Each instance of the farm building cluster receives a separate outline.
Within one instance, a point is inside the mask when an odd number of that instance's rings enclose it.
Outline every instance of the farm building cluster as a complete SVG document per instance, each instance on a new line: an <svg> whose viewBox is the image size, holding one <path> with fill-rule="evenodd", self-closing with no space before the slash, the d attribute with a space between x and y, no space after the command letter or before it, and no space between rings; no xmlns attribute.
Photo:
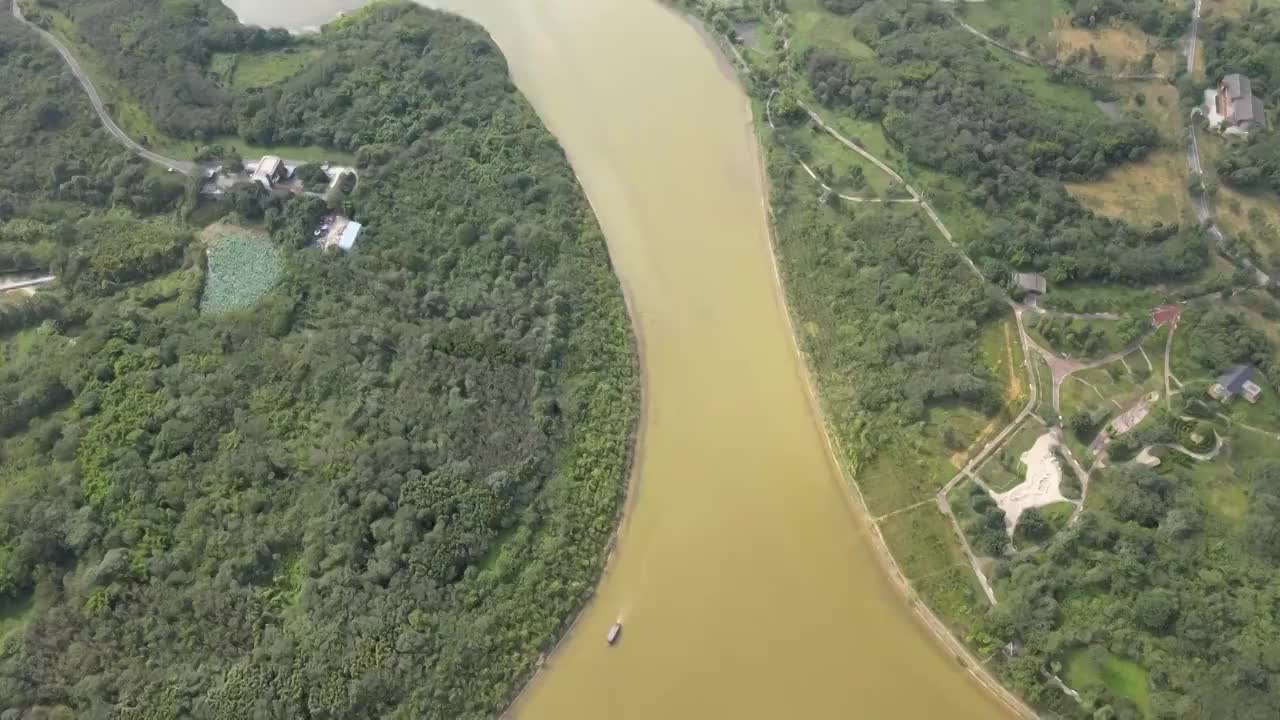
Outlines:
<svg viewBox="0 0 1280 720"><path fill-rule="evenodd" d="M297 170L307 163L289 160L273 155L266 155L258 160L244 163L242 170L234 171L222 164L208 165L204 171L204 180L201 186L201 194L220 195L240 185L255 183L272 193L276 191L306 194L322 197L340 187L347 175L356 176L353 168L324 162L318 166L327 183L323 192L308 190L304 182L298 175Z"/></svg>
<svg viewBox="0 0 1280 720"><path fill-rule="evenodd" d="M1248 77L1238 73L1232 73L1223 77L1217 89L1209 89L1205 91L1204 110L1211 129L1219 130L1226 135L1246 136L1253 132L1266 129L1266 117L1262 100L1253 93L1251 83Z"/></svg>

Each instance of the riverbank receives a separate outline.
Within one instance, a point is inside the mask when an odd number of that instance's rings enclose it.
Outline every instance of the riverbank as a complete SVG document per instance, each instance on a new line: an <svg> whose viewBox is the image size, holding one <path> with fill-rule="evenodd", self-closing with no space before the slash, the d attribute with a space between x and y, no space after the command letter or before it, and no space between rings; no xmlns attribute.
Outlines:
<svg viewBox="0 0 1280 720"><path fill-rule="evenodd" d="M640 390L639 411L628 441L627 476L621 508L614 522L614 532L605 548L605 558L599 575L595 580L590 593L573 615L573 619L556 639L553 645L538 661L532 674L520 685L500 717L506 719L516 716L524 699L545 670L549 670L557 653L583 629L579 625L597 600L599 588L614 567L619 545L633 512L642 474L644 444L649 416L650 391L649 369L646 361L645 338L636 308L633 290L622 275L613 273L620 286L630 330L631 350L639 371ZM593 216L600 217L588 194L584 193ZM574 169L574 178L580 188L585 185ZM615 262L610 245L606 242L611 265ZM561 139L548 129L558 143Z"/></svg>
<svg viewBox="0 0 1280 720"><path fill-rule="evenodd" d="M1038 718L1033 709L1001 684L969 649L918 595L889 546L852 471L842 459L845 455L832 425L831 418L815 379L811 359L800 343L798 332L800 321L788 296L779 261L780 251L771 203L771 183L761 148L770 139L758 133L751 96L737 69L748 70L730 60L723 37L712 33L698 17L682 11L682 16L692 25L723 67L728 69L747 95L747 105L753 121L745 128L757 141L752 144L763 193L761 206L769 231L769 254L771 258L776 299L784 313L798 362L800 379L806 391L815 421L821 427L829 463L846 484L841 493L848 501L852 517L862 533L871 541L871 546L883 572L924 630L962 666L968 675L1018 718Z"/></svg>

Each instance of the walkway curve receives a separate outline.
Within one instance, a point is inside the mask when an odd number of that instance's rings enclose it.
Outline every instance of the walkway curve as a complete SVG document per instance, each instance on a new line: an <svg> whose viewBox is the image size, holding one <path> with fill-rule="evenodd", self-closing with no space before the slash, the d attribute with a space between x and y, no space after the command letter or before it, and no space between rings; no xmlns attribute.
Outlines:
<svg viewBox="0 0 1280 720"><path fill-rule="evenodd" d="M919 203L918 198L891 198L887 199L877 198L868 198L857 196L853 196L837 193L835 189L826 184L808 164L796 157L796 161L815 182L823 189L824 195L832 195L846 201L858 203ZM773 89L767 99L765 107L767 123L771 129L776 131L777 127L772 118L771 109L771 103L778 90Z"/></svg>

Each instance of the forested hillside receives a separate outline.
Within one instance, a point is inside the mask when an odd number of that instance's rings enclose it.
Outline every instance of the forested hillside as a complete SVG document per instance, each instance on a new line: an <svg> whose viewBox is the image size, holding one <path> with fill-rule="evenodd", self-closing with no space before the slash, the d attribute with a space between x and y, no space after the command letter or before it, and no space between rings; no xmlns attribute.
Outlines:
<svg viewBox="0 0 1280 720"><path fill-rule="evenodd" d="M0 90L0 102L31 108L43 98L62 110L58 123L6 124L3 148L27 146L32 168L80 167L92 192L68 199L62 182L7 185L5 240L45 256L60 274L58 285L13 307L55 306L53 313L19 314L6 330L0 386L0 713L20 716L197 717L489 717L501 710L592 589L622 498L639 393L624 308L598 228L559 147L510 83L500 52L477 26L409 5L379 5L327 32L333 51L383 60L382 64L323 64L325 83L295 105L319 124L341 120L362 160L360 183L346 204L367 228L354 255L326 254L303 246L323 203L244 195L224 205L259 216L284 251L284 278L253 308L210 317L198 313L203 250L186 218L207 215L181 193L165 206L134 203L136 163L116 157L55 55L4 17L0 21L0 61L15 84ZM168 23L172 41L241 31L226 25L210 4L188 3L193 25ZM214 127L217 103L172 117L172 128ZM180 65L200 63L165 45L152 50ZM150 106L163 112L167 96L158 88ZM344 145L324 132L313 141Z"/></svg>

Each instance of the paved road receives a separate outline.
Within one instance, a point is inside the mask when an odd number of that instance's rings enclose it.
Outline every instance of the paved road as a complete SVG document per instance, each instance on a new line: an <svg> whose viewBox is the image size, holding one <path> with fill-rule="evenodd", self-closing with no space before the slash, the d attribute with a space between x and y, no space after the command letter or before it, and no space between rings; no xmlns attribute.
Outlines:
<svg viewBox="0 0 1280 720"><path fill-rule="evenodd" d="M1201 4L1201 0L1195 0L1189 35L1186 50L1186 72L1189 74L1193 72L1196 61L1196 56L1198 49L1198 34L1200 22Z"/></svg>
<svg viewBox="0 0 1280 720"><path fill-rule="evenodd" d="M148 150L129 137L112 119L106 109L103 101L93 84L69 49L55 36L27 20L24 16L17 0L12 0L11 5L13 17L39 34L43 40L56 50L66 63L87 94L95 111L109 133L132 152L149 161L169 168L188 176L194 176L199 168L195 163L166 157Z"/></svg>

